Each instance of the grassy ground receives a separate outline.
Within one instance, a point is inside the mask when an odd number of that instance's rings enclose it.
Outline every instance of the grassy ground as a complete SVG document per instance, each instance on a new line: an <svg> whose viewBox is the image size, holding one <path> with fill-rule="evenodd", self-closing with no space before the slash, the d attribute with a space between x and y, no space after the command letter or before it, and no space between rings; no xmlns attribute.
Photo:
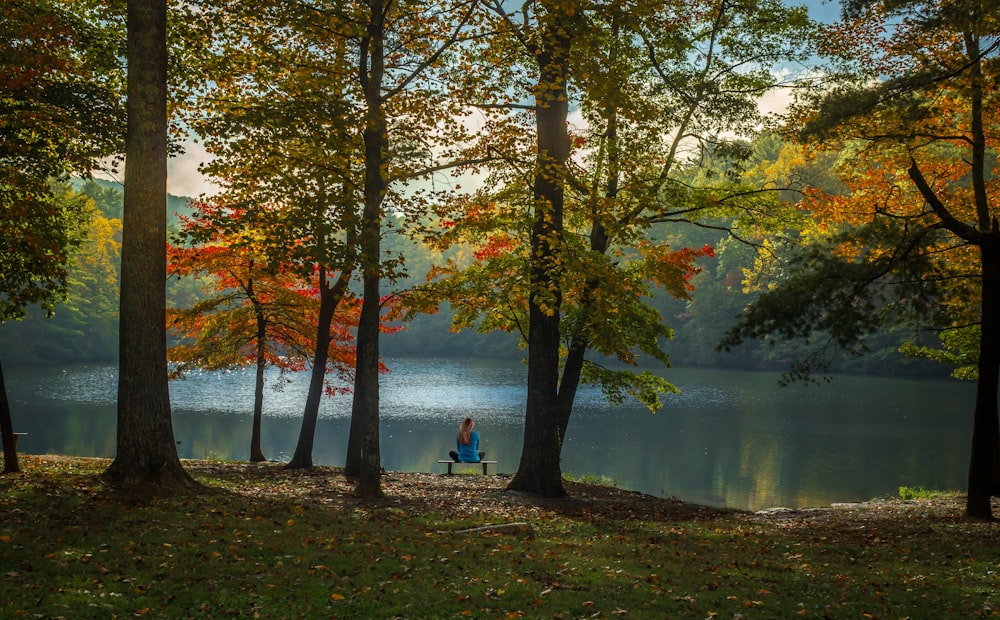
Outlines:
<svg viewBox="0 0 1000 620"><path fill-rule="evenodd" d="M500 476L386 473L383 484L388 497L379 501L355 499L335 468L292 473L279 465L190 461L184 465L213 492L190 497L148 497L116 494L96 479L107 460L21 456L22 474L0 476L0 618L229 617L288 618L959 618L1000 615L1000 525L963 519L963 499L954 494L914 500L884 500L812 510L758 514L718 510L570 481L570 500L547 500L502 490L507 480Z"/></svg>

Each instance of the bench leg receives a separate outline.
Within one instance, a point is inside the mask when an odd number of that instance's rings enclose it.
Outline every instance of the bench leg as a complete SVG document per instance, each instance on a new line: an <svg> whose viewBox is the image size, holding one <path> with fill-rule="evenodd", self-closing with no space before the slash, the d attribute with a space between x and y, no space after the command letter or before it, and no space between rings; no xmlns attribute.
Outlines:
<svg viewBox="0 0 1000 620"><path fill-rule="evenodd" d="M484 462L483 464L482 462L483 475L487 475L487 472L488 464Z"/></svg>
<svg viewBox="0 0 1000 620"><path fill-rule="evenodd" d="M452 467L453 463L452 462L448 462L450 463L447 463L447 475L452 475Z"/></svg>

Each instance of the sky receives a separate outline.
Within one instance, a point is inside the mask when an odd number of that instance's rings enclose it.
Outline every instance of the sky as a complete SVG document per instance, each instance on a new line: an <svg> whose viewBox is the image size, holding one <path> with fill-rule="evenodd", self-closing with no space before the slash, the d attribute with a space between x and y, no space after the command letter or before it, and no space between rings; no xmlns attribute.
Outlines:
<svg viewBox="0 0 1000 620"><path fill-rule="evenodd" d="M207 160L209 156L201 144L187 141L184 145L184 154L168 159L168 170L167 189L169 194L195 198L203 194L210 195L218 192L219 188L198 171L198 166Z"/></svg>
<svg viewBox="0 0 1000 620"><path fill-rule="evenodd" d="M199 165L207 160L208 156L203 146L193 141L184 144L184 154L171 158L168 162L168 176L167 187L168 193L176 196L195 197L217 193L220 189L198 171ZM839 0L785 0L792 5L806 5L812 17L820 21L829 22L835 21L839 14ZM777 93L765 97L761 105L767 109L779 109L787 103L787 94Z"/></svg>
<svg viewBox="0 0 1000 620"><path fill-rule="evenodd" d="M803 5L807 6L811 17L816 20L829 23L837 20L840 12L840 5L839 0L800 0L799 2L793 1L786 2L791 5Z"/></svg>

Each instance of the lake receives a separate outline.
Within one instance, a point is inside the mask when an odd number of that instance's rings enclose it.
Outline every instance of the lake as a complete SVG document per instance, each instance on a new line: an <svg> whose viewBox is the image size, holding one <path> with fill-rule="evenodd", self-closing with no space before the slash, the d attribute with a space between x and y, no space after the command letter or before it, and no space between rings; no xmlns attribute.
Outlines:
<svg viewBox="0 0 1000 620"><path fill-rule="evenodd" d="M780 506L798 508L897 494L899 486L951 489L965 489L975 388L970 382L839 376L830 383L779 388L777 373L675 367L663 374L683 391L665 398L665 408L653 415L640 405L610 406L596 389L581 389L563 450L563 471L577 478L598 477L627 489L704 504L754 510ZM442 472L436 461L453 448L457 425L464 415L475 417L488 458L498 460L500 473L514 473L519 462L523 432L526 368L518 362L475 359L390 359L381 384L381 456L387 470ZM5 368L15 430L29 433L18 445L23 453L113 457L115 453L115 408L117 369L113 366ZM181 458L248 459L253 393L253 371L198 373L170 384L174 432ZM275 372L268 375L262 445L266 457L288 461L297 441L308 377L304 374L283 379ZM352 401L349 395L323 399L313 455L315 464L343 466Z"/></svg>

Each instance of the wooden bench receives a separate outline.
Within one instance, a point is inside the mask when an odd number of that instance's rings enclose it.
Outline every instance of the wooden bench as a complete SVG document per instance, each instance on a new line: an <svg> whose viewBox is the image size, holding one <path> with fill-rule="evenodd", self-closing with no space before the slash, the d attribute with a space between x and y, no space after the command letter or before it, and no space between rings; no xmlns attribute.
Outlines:
<svg viewBox="0 0 1000 620"><path fill-rule="evenodd" d="M13 443L15 452L17 448L17 444L19 437L27 435L29 433L23 432L14 432L13 435Z"/></svg>
<svg viewBox="0 0 1000 620"><path fill-rule="evenodd" d="M438 464L447 464L447 475L453 475L452 466L455 465L472 465L470 466L482 465L483 476L488 474L488 465L492 464L496 465L497 461L493 460L484 460L476 462L459 462L449 459L447 460L439 460Z"/></svg>

